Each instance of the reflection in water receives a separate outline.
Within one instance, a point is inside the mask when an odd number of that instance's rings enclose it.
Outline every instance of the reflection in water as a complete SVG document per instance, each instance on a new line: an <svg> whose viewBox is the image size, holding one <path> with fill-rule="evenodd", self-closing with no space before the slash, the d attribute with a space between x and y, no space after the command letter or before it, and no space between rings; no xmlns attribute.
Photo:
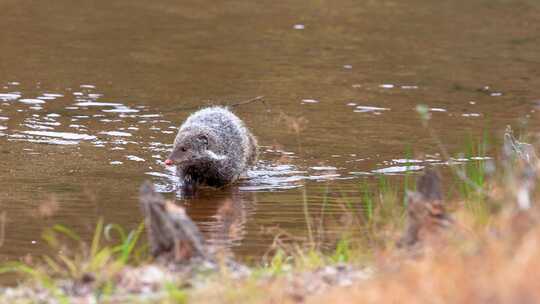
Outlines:
<svg viewBox="0 0 540 304"><path fill-rule="evenodd" d="M231 189L227 196L221 198L212 203L217 207L216 213L207 221L200 222L202 230L207 233L207 239L210 245L214 246L223 253L228 254L233 254L232 248L241 246L247 232L246 224L250 216L255 216L256 202L256 193L242 194L236 189ZM195 205L197 202L193 202Z"/></svg>

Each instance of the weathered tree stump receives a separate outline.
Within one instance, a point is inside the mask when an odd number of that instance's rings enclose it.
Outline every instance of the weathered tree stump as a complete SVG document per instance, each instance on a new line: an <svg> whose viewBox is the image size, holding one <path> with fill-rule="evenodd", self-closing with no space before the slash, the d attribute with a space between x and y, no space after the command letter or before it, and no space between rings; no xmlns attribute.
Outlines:
<svg viewBox="0 0 540 304"><path fill-rule="evenodd" d="M516 139L510 126L507 126L504 136L504 144L503 149L507 179L516 199L519 210L527 210L531 208L533 200L532 195L536 189L539 172L539 160L536 154L534 146L528 143L520 142Z"/></svg>
<svg viewBox="0 0 540 304"><path fill-rule="evenodd" d="M165 200L162 195L156 192L152 184L147 181L142 186L140 190L140 206L145 219L145 225L148 235L150 250L152 255L157 259L167 262L172 262L177 263L188 262L194 258L201 258L205 260L210 260L211 258L203 237L196 225L189 217L183 208Z"/></svg>
<svg viewBox="0 0 540 304"><path fill-rule="evenodd" d="M447 228L451 225L452 221L450 217L447 213L443 202L439 174L433 169L427 168L422 175L418 179L416 192L406 192L408 204L407 208L408 220L406 229L403 235L397 243L398 247L405 247L412 246L430 237L439 233L441 229Z"/></svg>
<svg viewBox="0 0 540 304"><path fill-rule="evenodd" d="M506 158L513 158L518 159L532 166L536 166L539 161L538 157L535 150L534 146L528 143L520 142L514 137L513 131L511 127L507 126L505 130L503 151Z"/></svg>

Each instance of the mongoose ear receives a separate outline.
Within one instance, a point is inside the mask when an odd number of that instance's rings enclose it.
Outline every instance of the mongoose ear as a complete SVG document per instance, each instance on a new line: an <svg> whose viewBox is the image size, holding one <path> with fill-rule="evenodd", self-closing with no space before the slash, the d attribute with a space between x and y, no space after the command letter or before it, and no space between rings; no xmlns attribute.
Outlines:
<svg viewBox="0 0 540 304"><path fill-rule="evenodd" d="M198 141L206 147L208 146L208 139L206 135L199 135L197 138Z"/></svg>

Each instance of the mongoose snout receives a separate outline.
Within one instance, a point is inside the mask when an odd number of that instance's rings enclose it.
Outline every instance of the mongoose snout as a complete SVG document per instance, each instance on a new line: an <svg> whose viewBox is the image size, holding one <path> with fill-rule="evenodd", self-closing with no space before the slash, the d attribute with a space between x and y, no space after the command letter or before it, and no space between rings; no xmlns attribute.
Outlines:
<svg viewBox="0 0 540 304"><path fill-rule="evenodd" d="M191 162L208 157L212 158L213 152L209 148L209 143L207 135L201 134L197 134L196 130L191 131L185 130L183 138L178 140L176 144L174 145L173 150L164 164L170 165L175 164L183 164Z"/></svg>

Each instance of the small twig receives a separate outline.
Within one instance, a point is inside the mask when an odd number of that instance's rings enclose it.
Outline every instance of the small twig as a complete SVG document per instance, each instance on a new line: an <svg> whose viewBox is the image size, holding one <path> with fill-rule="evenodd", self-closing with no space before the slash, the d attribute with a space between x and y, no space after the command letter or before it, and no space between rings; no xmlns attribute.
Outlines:
<svg viewBox="0 0 540 304"><path fill-rule="evenodd" d="M231 107L235 107L236 106L248 104L253 102L260 101L266 106L266 104L264 100L264 96L258 96L247 100L235 103L227 105L227 106Z"/></svg>
<svg viewBox="0 0 540 304"><path fill-rule="evenodd" d="M268 111L270 111L269 108L268 104L264 101L264 96L259 96L246 100L229 104L214 104L216 105L209 104L203 105L206 106L215 106L234 107L252 103L257 101L261 101ZM174 110L183 111L187 111L196 110L201 108L201 106L195 106L191 107L177 108Z"/></svg>
<svg viewBox="0 0 540 304"><path fill-rule="evenodd" d="M313 247L315 243L314 241L312 227L311 218L309 214L309 212L307 196L306 188L304 187L302 188L303 200L303 209L307 227L310 245L311 246Z"/></svg>
<svg viewBox="0 0 540 304"><path fill-rule="evenodd" d="M5 233L6 215L6 211L3 211L0 215L0 247L2 247L4 243L5 239Z"/></svg>

